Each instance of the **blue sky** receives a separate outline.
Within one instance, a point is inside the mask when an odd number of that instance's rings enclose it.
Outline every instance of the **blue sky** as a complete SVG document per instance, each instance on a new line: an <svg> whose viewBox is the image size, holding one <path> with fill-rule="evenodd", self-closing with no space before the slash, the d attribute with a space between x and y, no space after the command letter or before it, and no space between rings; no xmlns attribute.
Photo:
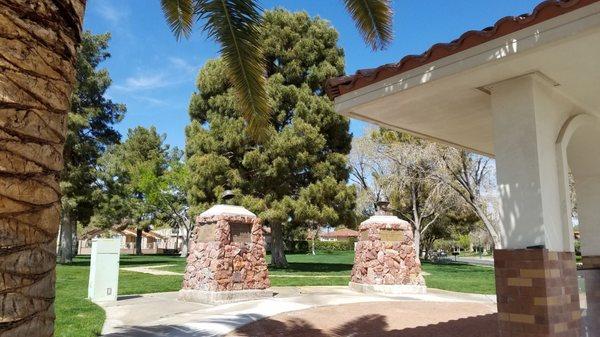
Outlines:
<svg viewBox="0 0 600 337"><path fill-rule="evenodd" d="M126 118L117 127L126 136L127 129L139 125L156 126L160 133L167 133L167 143L183 148L185 141L184 129L189 122L187 108L190 96L195 89L195 76L205 61L218 56L218 46L207 38L197 27L189 40L176 41L165 22L161 12L159 0L89 0L83 27L95 33L111 32L112 36L110 44L111 58L102 65L109 70L114 83L107 94L116 102L126 103L128 110ZM340 34L339 44L344 48L346 55L346 73L353 73L357 70L397 61L406 54L420 54L435 43L452 41L468 30L485 28L503 16L529 13L541 0L436 0L420 1L394 0L394 42L386 51L373 52L365 46L343 8L341 0L265 0L260 2L263 8L268 9L280 6L293 11L305 10L311 15L319 16L330 21ZM362 122L352 121L350 130L356 135L360 135L366 125Z"/></svg>

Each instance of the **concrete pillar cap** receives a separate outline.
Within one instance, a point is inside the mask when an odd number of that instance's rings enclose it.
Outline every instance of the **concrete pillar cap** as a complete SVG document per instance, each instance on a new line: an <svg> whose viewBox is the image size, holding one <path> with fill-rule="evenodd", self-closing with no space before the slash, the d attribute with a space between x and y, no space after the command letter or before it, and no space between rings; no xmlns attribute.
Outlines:
<svg viewBox="0 0 600 337"><path fill-rule="evenodd" d="M408 222L397 217L398 216L388 215L375 215L373 216L372 216L368 219L362 222L361 225L374 224L374 223L379 224L408 224Z"/></svg>
<svg viewBox="0 0 600 337"><path fill-rule="evenodd" d="M256 217L256 215L245 208L241 206L219 204L214 206L202 213L198 217L205 218L223 215L239 216L250 217Z"/></svg>

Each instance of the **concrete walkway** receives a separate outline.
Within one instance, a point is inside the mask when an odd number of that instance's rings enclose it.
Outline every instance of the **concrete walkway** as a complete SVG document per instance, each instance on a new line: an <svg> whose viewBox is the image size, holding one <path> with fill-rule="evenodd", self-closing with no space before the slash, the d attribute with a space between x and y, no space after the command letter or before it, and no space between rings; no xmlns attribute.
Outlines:
<svg viewBox="0 0 600 337"><path fill-rule="evenodd" d="M457 262L475 265L493 267L494 265L494 261L493 257L460 257L460 255L457 259ZM455 259L451 258L449 258L453 260Z"/></svg>
<svg viewBox="0 0 600 337"><path fill-rule="evenodd" d="M264 318L282 314L320 307L370 303L381 303L386 306L391 302L405 302L409 303L426 302L436 307L435 303L469 303L480 308L475 312L482 314L495 312L495 296L453 293L431 289L426 295L392 296L366 295L354 292L345 287L335 287L276 287L272 288L276 294L274 298L215 306L176 301L177 293L162 293L124 297L115 302L108 302L101 304L106 311L107 318L103 330L103 335L113 337L147 337L152 336L177 337L200 336L222 336L228 334L241 327ZM323 319L337 319L332 316Z"/></svg>
<svg viewBox="0 0 600 337"><path fill-rule="evenodd" d="M161 268L174 266L176 265L148 265L150 266L134 267L126 267L120 268L121 270L135 272L144 273L154 275L183 275L183 273L174 272L166 270L157 269L157 268Z"/></svg>

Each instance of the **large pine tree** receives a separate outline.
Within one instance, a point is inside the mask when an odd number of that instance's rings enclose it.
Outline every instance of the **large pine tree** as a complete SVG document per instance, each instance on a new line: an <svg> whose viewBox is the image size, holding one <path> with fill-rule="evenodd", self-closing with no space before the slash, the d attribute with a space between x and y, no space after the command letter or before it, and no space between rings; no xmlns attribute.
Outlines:
<svg viewBox="0 0 600 337"><path fill-rule="evenodd" d="M340 223L346 221L354 202L354 190L346 184L349 174L346 159L351 143L348 120L334 112L332 104L324 95L323 85L326 79L344 74L343 50L337 46L338 34L327 22L319 18L311 18L305 13L291 13L279 9L266 12L261 33L261 42L267 62L267 86L272 116L272 126L267 140L257 145L248 134L235 93L226 75L225 63L220 59L207 62L200 72L197 81L198 92L191 97L190 108L191 123L187 129L186 151L190 173L189 201L195 214L218 202L220 193L228 186L238 191L238 202L258 213L272 230L272 263L279 268L287 265L284 253L283 232L286 226L304 224L311 219L297 216L297 207L308 207L306 198L299 202L303 190L335 187L335 197L331 201L331 209L341 214L334 218ZM324 204L317 207L322 210Z"/></svg>
<svg viewBox="0 0 600 337"><path fill-rule="evenodd" d="M76 67L76 81L75 88L71 96L71 108L68 115L68 127L63 154L64 158L64 167L61 177L60 185L62 193L61 203L62 211L60 235L59 259L60 263L71 262L76 249L77 242L74 238L78 224L87 225L97 203L94 196L98 193L96 168L98 164L98 160L107 147L119 142L121 135L114 129L114 125L122 120L126 111L125 105L116 103L109 99L105 95L112 82L107 70L99 67L101 63L109 58L108 45L110 37L109 33L96 35L85 31L82 36L82 41L78 51Z"/></svg>

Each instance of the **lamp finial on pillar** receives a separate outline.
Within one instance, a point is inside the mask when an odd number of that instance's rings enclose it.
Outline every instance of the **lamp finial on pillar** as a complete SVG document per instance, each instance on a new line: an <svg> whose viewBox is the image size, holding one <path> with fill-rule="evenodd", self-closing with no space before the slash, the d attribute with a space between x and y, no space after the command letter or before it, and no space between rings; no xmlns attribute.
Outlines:
<svg viewBox="0 0 600 337"><path fill-rule="evenodd" d="M224 203L226 204L230 204L232 199L235 197L235 193L230 189L228 188L221 194L221 198L222 198Z"/></svg>
<svg viewBox="0 0 600 337"><path fill-rule="evenodd" d="M391 213L389 209L389 205L390 203L387 197L384 194L376 203L376 214L379 215L391 215Z"/></svg>

